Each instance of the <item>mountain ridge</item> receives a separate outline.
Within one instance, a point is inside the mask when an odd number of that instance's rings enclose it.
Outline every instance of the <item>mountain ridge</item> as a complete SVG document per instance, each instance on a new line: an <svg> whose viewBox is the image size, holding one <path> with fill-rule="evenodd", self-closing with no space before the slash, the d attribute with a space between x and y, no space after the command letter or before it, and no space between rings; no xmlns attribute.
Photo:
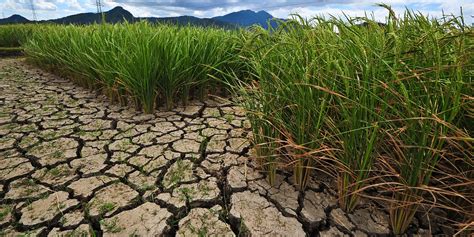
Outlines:
<svg viewBox="0 0 474 237"><path fill-rule="evenodd" d="M262 10L257 12L250 10L244 10L230 13L225 15L208 18L201 18L193 16L161 17L136 17L121 6L117 6L110 10L103 13L105 16L106 22L111 23L127 22L148 21L154 23L169 23L181 25L186 25L188 24L200 26L211 26L229 28L248 27L252 25L259 25L267 29L269 21L272 27L276 26L275 18L267 12ZM98 13L81 13L54 19L35 21L31 21L24 17L16 14L0 20L0 24L8 24L29 23L33 22L44 23L71 24L80 24L78 25L100 23L102 20L102 16Z"/></svg>
<svg viewBox="0 0 474 237"><path fill-rule="evenodd" d="M28 19L20 15L16 14L14 14L9 17L1 19L0 20L0 24L18 23L26 23L31 22Z"/></svg>
<svg viewBox="0 0 474 237"><path fill-rule="evenodd" d="M229 23L233 23L238 25L240 26L247 27L252 25L257 24L265 28L267 28L269 22L268 21L270 20L270 24L274 27L276 23L277 22L271 21L271 20L275 19L272 15L267 12L262 10L262 11L255 12L251 10L242 10L240 11L234 12L221 16L214 17L211 19L213 19Z"/></svg>

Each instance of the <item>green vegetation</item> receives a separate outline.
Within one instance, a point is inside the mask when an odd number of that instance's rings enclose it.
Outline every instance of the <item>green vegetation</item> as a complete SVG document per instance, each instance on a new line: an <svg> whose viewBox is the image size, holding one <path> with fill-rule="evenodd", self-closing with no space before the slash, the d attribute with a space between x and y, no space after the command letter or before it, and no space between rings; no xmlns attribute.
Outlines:
<svg viewBox="0 0 474 237"><path fill-rule="evenodd" d="M35 62L64 68L81 84L102 91L113 100L138 106L148 113L152 113L157 106L165 106L170 109L179 101L186 103L190 94L199 97L205 95L207 90L214 89L219 82L210 78L221 75L229 69L230 64L236 57L234 39L236 32L214 29L207 29L195 27L182 27L162 25L153 26L144 22L136 24L102 25L84 26L43 26L41 32L36 32L27 43L23 45L25 51Z"/></svg>
<svg viewBox="0 0 474 237"><path fill-rule="evenodd" d="M29 40L36 26L35 25L31 25L25 24L27 25L0 25L0 48L13 48L18 47L25 43L28 38Z"/></svg>
<svg viewBox="0 0 474 237"><path fill-rule="evenodd" d="M184 187L178 189L179 195L179 199L182 201L188 201L192 200L194 195L195 195L196 191L194 188Z"/></svg>
<svg viewBox="0 0 474 237"><path fill-rule="evenodd" d="M295 183L304 191L312 173L323 172L334 176L337 180L340 206L349 213L356 208L361 196L367 196L366 189L374 189L383 193L373 198L385 200L390 208L391 223L394 234L404 233L421 205L443 207L460 222L471 223L473 219L474 193L472 189L474 160L472 131L473 108L473 32L471 27L465 25L462 17L448 16L438 20L408 11L399 18L387 6L390 16L382 25L369 18L325 19L317 17L310 20L299 18L282 23L279 28L268 30L258 27L245 31L231 31L209 28L151 25L146 23L130 24L79 26L42 26L41 31L33 32L22 46L30 59L39 64L65 69L65 73L82 85L101 91L114 101L135 105L149 114L162 105L169 109L179 102L186 103L190 97L201 98L211 92L230 91L237 95L247 113L253 132L253 142L261 168L266 173L270 183L275 183L275 172L292 170ZM180 180L180 171L170 177L171 185ZM192 189L182 189L181 193L187 200L192 194ZM6 29L0 27L0 34L6 35ZM233 117L225 117L229 122Z"/></svg>
<svg viewBox="0 0 474 237"><path fill-rule="evenodd" d="M109 233L117 233L122 231L124 229L117 224L119 218L115 217L111 219L107 221L108 220L101 220L100 223L102 227L103 225L104 231L104 232Z"/></svg>
<svg viewBox="0 0 474 237"><path fill-rule="evenodd" d="M421 203L440 204L459 194L472 207L474 194L449 187L449 183L467 187L472 181L472 139L468 129L463 127L463 122L472 119L472 36L472 29L462 24L462 18L448 17L440 21L431 20L424 16L409 12L398 20L392 12L384 26L365 18L366 25L357 25L357 19L299 19L285 23L281 28L274 32L257 29L247 39L247 47L243 54L253 80L240 87L239 94L243 95L243 102L252 125L254 140L263 167L268 173L269 181L273 182L276 169L293 167L295 182L304 190L309 173L314 169L337 175L340 206L349 212L355 208L363 190L372 187L388 190L392 194L391 207L391 223L395 234L404 233ZM465 161L471 168L448 173L446 167L454 164L448 159ZM469 212L469 208L461 210Z"/></svg>
<svg viewBox="0 0 474 237"><path fill-rule="evenodd" d="M116 208L116 204L111 202L106 202L102 204L99 207L99 211L102 215L103 214L107 213L115 209Z"/></svg>
<svg viewBox="0 0 474 237"><path fill-rule="evenodd" d="M163 180L162 185L167 189L171 188L177 185L181 182L181 180L187 176L186 172L187 172L191 171L192 167L192 163L189 163L184 161L180 158L178 158L173 166L169 169L168 173Z"/></svg>
<svg viewBox="0 0 474 237"><path fill-rule="evenodd" d="M1 205L0 208L0 221L6 220L4 219L10 214L12 210L10 206L6 205Z"/></svg>

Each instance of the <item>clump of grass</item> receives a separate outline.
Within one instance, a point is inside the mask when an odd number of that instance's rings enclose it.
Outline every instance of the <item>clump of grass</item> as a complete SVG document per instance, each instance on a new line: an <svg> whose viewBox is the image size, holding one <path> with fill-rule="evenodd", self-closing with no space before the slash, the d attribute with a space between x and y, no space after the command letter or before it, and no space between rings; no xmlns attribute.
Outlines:
<svg viewBox="0 0 474 237"><path fill-rule="evenodd" d="M12 209L10 206L6 205L2 205L1 207L0 205L0 221L2 221L11 213Z"/></svg>
<svg viewBox="0 0 474 237"><path fill-rule="evenodd" d="M123 229L123 228L119 226L118 219L119 218L115 217L111 219L107 221L108 220L101 220L100 223L104 229L105 232L108 233L117 233L122 231Z"/></svg>
<svg viewBox="0 0 474 237"><path fill-rule="evenodd" d="M111 202L106 202L102 204L99 207L99 212L102 214L104 214L111 211L115 208L116 208L116 204Z"/></svg>

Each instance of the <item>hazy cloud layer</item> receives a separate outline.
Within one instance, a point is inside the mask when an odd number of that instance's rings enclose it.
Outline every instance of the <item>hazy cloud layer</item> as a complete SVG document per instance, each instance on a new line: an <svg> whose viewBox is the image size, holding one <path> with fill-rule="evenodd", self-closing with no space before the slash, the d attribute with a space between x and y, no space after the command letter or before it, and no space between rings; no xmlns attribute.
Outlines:
<svg viewBox="0 0 474 237"><path fill-rule="evenodd" d="M266 0L224 0L220 1L214 0L102 0L104 11L117 6L122 6L136 16L152 16L163 17L168 16L191 15L199 17L211 17L226 14L235 11L247 9L256 10L265 10L277 17L287 18L289 14L296 13L306 17L318 15L327 15L341 16L343 12L352 16L362 16L367 13L373 14L376 19L383 21L387 14L386 10L375 6L380 0ZM462 6L466 22L472 23L474 13L474 2L470 0L458 0L454 1L440 0L389 0L384 2L392 6L398 14L402 14L406 7L413 10L420 11L431 16L438 17L442 15L442 9L446 13L452 13L459 15ZM82 12L95 12L95 0L33 0L39 19L46 19L55 18ZM31 19L30 0L0 0L0 7L4 16L19 14Z"/></svg>

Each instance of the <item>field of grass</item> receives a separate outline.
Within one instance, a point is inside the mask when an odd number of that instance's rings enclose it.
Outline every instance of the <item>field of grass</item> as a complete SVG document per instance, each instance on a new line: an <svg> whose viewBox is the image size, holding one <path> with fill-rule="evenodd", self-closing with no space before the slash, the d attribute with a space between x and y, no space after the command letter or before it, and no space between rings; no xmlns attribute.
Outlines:
<svg viewBox="0 0 474 237"><path fill-rule="evenodd" d="M214 90L219 82L210 78L215 77L221 77L237 59L236 38L237 32L214 29L209 29L190 27L166 26L152 26L146 23L137 24L78 26L44 26L37 32L23 46L27 55L37 63L65 69L73 74L79 83L102 91L112 99L124 103L133 104L147 113L152 112L156 107L163 106L170 109L178 102L186 102L189 96L200 97L206 95L208 90Z"/></svg>
<svg viewBox="0 0 474 237"><path fill-rule="evenodd" d="M41 26L41 31L28 32L27 40L16 36L14 28L28 29L28 26L0 26L0 46L16 46L12 37L17 37L28 57L38 64L61 69L80 84L101 91L114 101L130 104L148 113L162 106L168 109L191 98L200 98L219 91L229 91L239 98L252 125L253 141L261 167L266 173L270 183L274 183L276 171L292 172L298 187L304 190L311 175L323 172L337 179L340 207L349 212L353 211L363 196L385 201L389 207L392 229L395 234L404 233L421 205L429 205L445 208L457 223L474 223L474 162L473 137L474 98L472 78L474 74L473 59L473 32L471 27L465 25L462 17L449 16L437 20L409 11L399 18L388 8L391 15L382 25L368 18L347 19L299 18L282 23L278 29L265 30L259 27L238 31L193 27L180 27L167 25L133 24L78 26ZM366 190L378 190L377 195Z"/></svg>
<svg viewBox="0 0 474 237"><path fill-rule="evenodd" d="M0 26L0 47L4 48L11 47L18 47L22 45L22 43L25 43L27 39L29 39L35 28L35 26L33 25L2 25L4 26Z"/></svg>

